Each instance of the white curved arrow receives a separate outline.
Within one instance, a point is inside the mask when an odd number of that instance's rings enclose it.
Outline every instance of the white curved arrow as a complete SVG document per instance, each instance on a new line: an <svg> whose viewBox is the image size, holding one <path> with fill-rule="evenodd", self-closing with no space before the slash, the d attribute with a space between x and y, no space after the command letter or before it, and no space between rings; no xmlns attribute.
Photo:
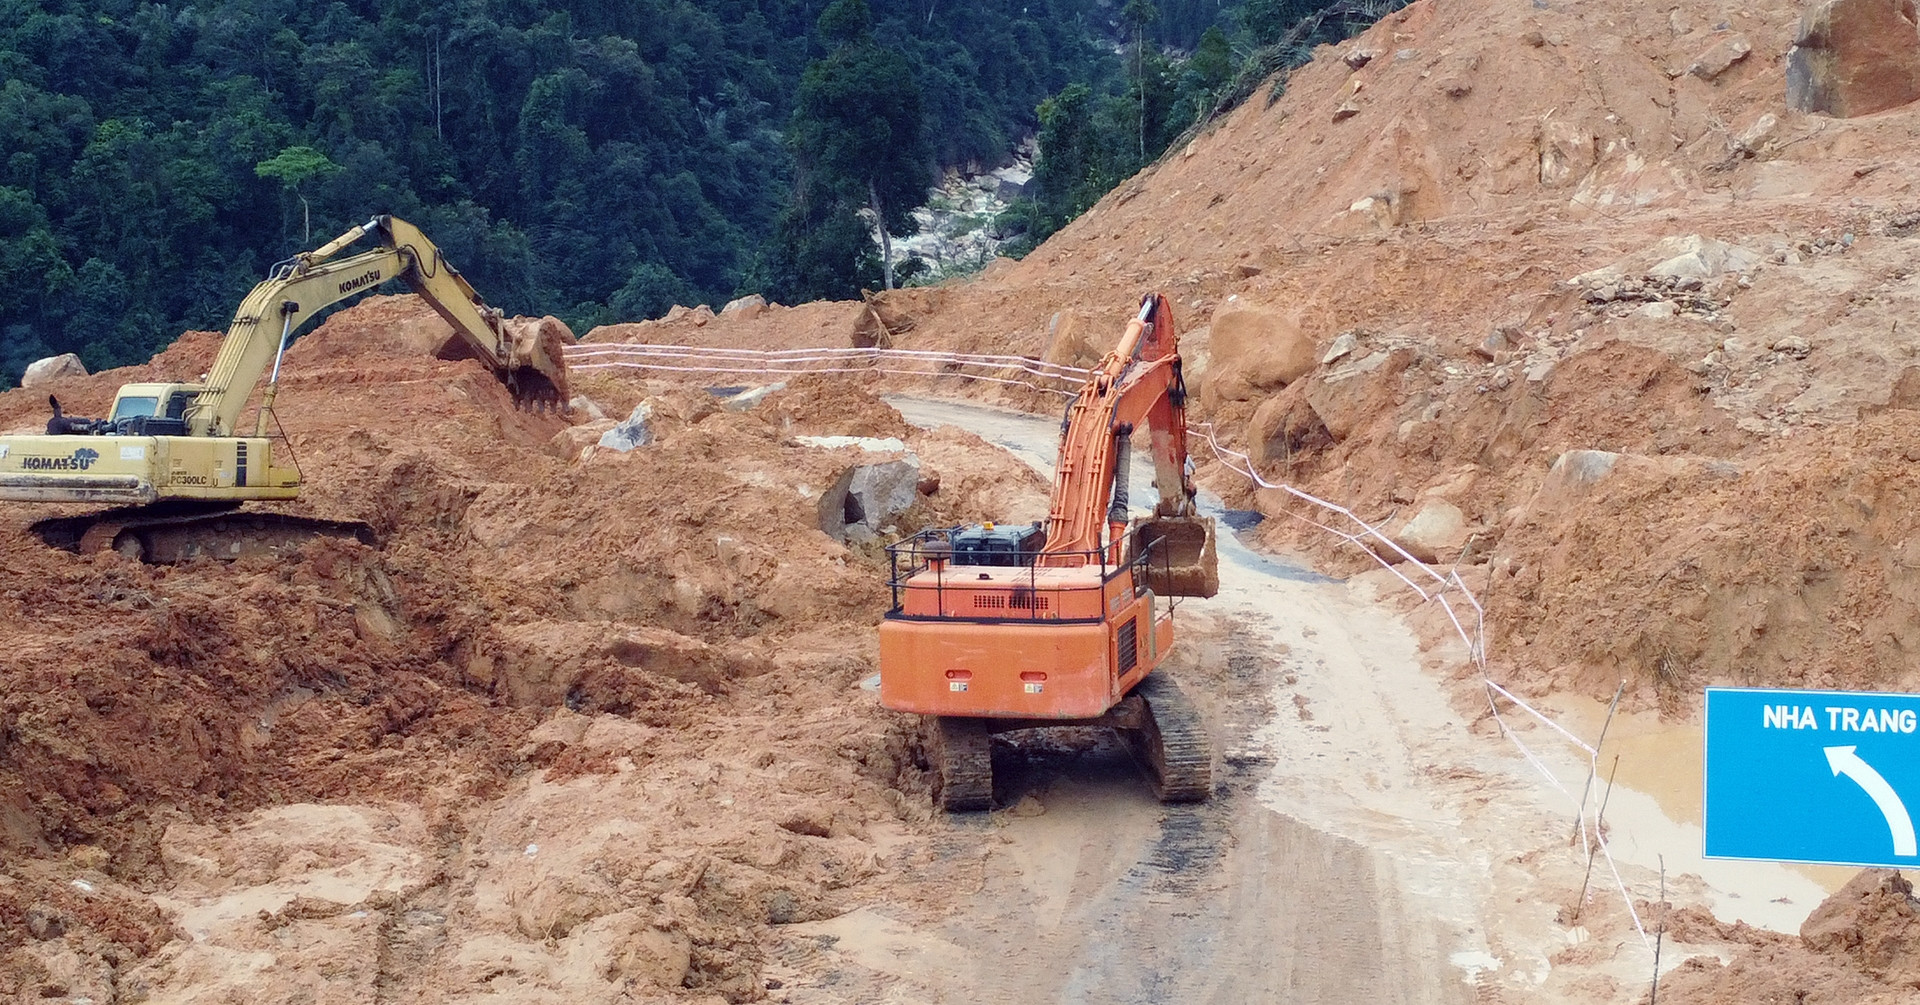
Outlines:
<svg viewBox="0 0 1920 1005"><path fill-rule="evenodd" d="M1844 773L1861 787L1876 804L1885 817L1889 826L1896 856L1914 856L1920 852L1916 845L1915 829L1908 811L1894 789L1880 774L1857 755L1854 745L1823 748L1831 768L1836 777Z"/></svg>

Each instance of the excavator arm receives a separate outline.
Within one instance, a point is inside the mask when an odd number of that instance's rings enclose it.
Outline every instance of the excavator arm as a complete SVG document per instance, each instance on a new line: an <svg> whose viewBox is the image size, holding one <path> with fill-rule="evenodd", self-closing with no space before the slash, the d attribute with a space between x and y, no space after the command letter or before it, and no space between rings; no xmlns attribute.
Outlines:
<svg viewBox="0 0 1920 1005"><path fill-rule="evenodd" d="M1160 551L1151 563L1160 590L1177 595L1211 596L1217 586L1211 520L1198 516L1195 487L1188 472L1184 384L1171 312L1163 295L1148 294L1117 345L1095 369L1068 411L1057 463L1045 545L1039 559L1040 566L1081 564L1092 555L1107 554L1109 562L1120 563L1127 527L1127 465L1132 434L1143 421L1150 431L1158 501L1154 517L1136 528L1134 548L1153 547Z"/></svg>
<svg viewBox="0 0 1920 1005"><path fill-rule="evenodd" d="M233 436L249 396L271 365L272 373L262 399L259 424L263 427L277 389L280 360L289 339L314 315L332 304L393 279L403 280L452 326L465 354L480 359L509 387L518 403L531 407L561 407L569 393L561 347L572 335L556 320L522 328L507 324L499 311L489 307L417 227L384 214L350 230L317 249L284 261L243 300L224 338L206 382L186 416L189 436ZM334 257L367 235L375 235L380 247L343 258Z"/></svg>

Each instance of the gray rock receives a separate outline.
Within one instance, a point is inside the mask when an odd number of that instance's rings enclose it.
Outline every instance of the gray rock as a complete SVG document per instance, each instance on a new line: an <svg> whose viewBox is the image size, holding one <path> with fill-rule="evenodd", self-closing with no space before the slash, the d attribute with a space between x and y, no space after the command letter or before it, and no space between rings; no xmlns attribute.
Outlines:
<svg viewBox="0 0 1920 1005"><path fill-rule="evenodd" d="M1653 301L1645 304L1633 313L1637 316L1657 320L1664 320L1674 318L1678 312L1678 308L1674 303L1667 301Z"/></svg>
<svg viewBox="0 0 1920 1005"><path fill-rule="evenodd" d="M723 316L731 316L738 315L748 319L757 316L767 308L767 302L764 297L757 293L741 297L728 302L719 313Z"/></svg>
<svg viewBox="0 0 1920 1005"><path fill-rule="evenodd" d="M1911 17L1912 6L1885 0L1825 0L1813 4L1803 16L1787 60L1787 105L1794 110L1849 118L1872 114L1920 100L1920 33Z"/></svg>
<svg viewBox="0 0 1920 1005"><path fill-rule="evenodd" d="M1332 363L1352 353L1357 347L1357 337L1351 331L1338 335L1327 352L1321 359L1322 364Z"/></svg>
<svg viewBox="0 0 1920 1005"><path fill-rule="evenodd" d="M1688 67L1688 72L1704 80L1714 80L1735 64L1746 58L1752 50L1751 42L1743 35L1735 35L1712 46Z"/></svg>
<svg viewBox="0 0 1920 1005"><path fill-rule="evenodd" d="M584 395L576 395L568 402L568 408L585 422L598 422L607 419L605 412L594 400Z"/></svg>
<svg viewBox="0 0 1920 1005"><path fill-rule="evenodd" d="M1622 456L1618 453L1596 450L1579 449L1567 451L1558 456L1549 468L1548 480L1561 486L1574 487L1589 485L1598 481L1609 473Z"/></svg>
<svg viewBox="0 0 1920 1005"><path fill-rule="evenodd" d="M1457 506L1443 499L1429 499L1392 537L1399 545L1421 562L1433 562L1452 559L1464 546L1469 533L1465 515Z"/></svg>
<svg viewBox="0 0 1920 1005"><path fill-rule="evenodd" d="M1804 359L1810 354L1812 346L1808 340L1799 336L1786 336L1772 341L1770 348L1776 351L1797 359Z"/></svg>
<svg viewBox="0 0 1920 1005"><path fill-rule="evenodd" d="M750 410L771 394L786 388L787 382L782 381L771 384L750 388L723 400L722 407L730 411L746 411Z"/></svg>
<svg viewBox="0 0 1920 1005"><path fill-rule="evenodd" d="M819 517L821 529L837 540L871 540L877 531L914 504L920 496L921 465L917 458L909 452L891 459L855 465L845 470L819 501Z"/></svg>
<svg viewBox="0 0 1920 1005"><path fill-rule="evenodd" d="M1649 268L1647 275L1658 278L1709 278L1725 273L1740 273L1749 271L1763 260L1762 255L1752 249L1693 234L1685 237L1664 239L1657 247L1656 252L1671 256Z"/></svg>
<svg viewBox="0 0 1920 1005"><path fill-rule="evenodd" d="M1760 152L1773 136L1779 125L1779 118L1771 112L1762 114L1737 137L1735 142L1739 149L1749 154Z"/></svg>
<svg viewBox="0 0 1920 1005"><path fill-rule="evenodd" d="M605 432L598 441L597 446L622 452L629 452L637 447L651 445L654 441L654 436L649 424L653 411L653 403L649 400L636 405L629 417Z"/></svg>
<svg viewBox="0 0 1920 1005"><path fill-rule="evenodd" d="M88 372L77 355L72 353L67 353L37 360L27 366L20 381L20 386L24 388L37 387L61 378L87 376Z"/></svg>

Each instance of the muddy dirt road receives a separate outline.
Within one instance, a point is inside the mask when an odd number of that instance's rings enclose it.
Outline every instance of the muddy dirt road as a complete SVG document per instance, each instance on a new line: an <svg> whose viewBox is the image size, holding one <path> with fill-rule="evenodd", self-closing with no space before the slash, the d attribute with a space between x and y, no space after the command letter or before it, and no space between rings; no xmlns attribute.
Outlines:
<svg viewBox="0 0 1920 1005"><path fill-rule="evenodd" d="M995 752L1003 810L956 820L914 881L970 890L960 912L929 917L910 899L795 928L789 957L796 966L817 952L839 956L837 968L809 959L790 1001L1333 1002L1461 1002L1473 1000L1472 980L1493 965L1479 919L1486 857L1467 848L1454 818L1422 786L1436 744L1487 747L1462 732L1436 687L1420 674L1414 640L1392 614L1356 598L1346 585L1224 540L1220 596L1182 605L1179 676L1209 716L1221 755L1219 797L1203 807L1164 807L1154 802L1119 748L1091 734L1015 742ZM1049 471L1058 429L1050 419L903 398L892 402L916 425L960 424Z"/></svg>

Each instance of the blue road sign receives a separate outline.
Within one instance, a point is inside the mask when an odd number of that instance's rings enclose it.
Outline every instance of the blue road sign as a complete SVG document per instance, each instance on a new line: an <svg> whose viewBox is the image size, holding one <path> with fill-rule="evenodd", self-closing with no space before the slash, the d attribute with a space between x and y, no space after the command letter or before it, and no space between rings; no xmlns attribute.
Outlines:
<svg viewBox="0 0 1920 1005"><path fill-rule="evenodd" d="M1709 688L1706 692L1703 828L1705 857L1920 869L1913 813L1920 812L1920 695L1827 691Z"/></svg>

